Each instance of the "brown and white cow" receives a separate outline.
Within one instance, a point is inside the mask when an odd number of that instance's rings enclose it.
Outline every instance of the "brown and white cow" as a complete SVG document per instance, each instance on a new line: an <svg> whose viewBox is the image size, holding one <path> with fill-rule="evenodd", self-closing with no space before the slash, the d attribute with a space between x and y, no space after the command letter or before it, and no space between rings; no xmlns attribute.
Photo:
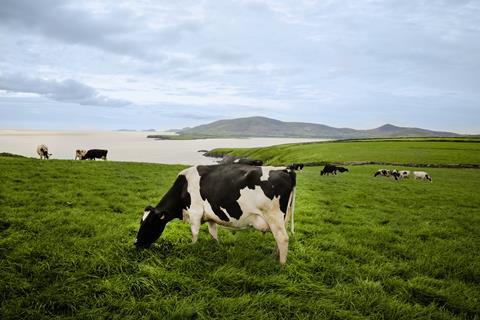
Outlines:
<svg viewBox="0 0 480 320"><path fill-rule="evenodd" d="M45 144L41 144L37 146L37 153L40 157L40 159L46 158L44 159L49 159L49 158L52 154L48 152L48 148Z"/></svg>
<svg viewBox="0 0 480 320"><path fill-rule="evenodd" d="M87 150L83 149L77 149L75 153L75 160L79 159L80 161L87 152Z"/></svg>

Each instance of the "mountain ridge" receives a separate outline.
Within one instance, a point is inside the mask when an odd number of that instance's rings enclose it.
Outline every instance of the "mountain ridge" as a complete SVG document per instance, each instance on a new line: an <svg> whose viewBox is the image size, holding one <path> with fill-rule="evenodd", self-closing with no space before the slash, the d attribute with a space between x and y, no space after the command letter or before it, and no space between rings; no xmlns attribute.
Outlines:
<svg viewBox="0 0 480 320"><path fill-rule="evenodd" d="M274 137L282 138L286 137L295 138L315 138L338 139L374 138L415 137L452 137L459 136L459 134L445 131L436 131L413 127L401 127L388 123L376 128L364 130L360 130L349 128L337 128L322 124L302 122L286 122L266 117L250 117L230 119L224 119L190 128L185 128L178 131L179 135L185 135L192 136L197 135L205 137Z"/></svg>

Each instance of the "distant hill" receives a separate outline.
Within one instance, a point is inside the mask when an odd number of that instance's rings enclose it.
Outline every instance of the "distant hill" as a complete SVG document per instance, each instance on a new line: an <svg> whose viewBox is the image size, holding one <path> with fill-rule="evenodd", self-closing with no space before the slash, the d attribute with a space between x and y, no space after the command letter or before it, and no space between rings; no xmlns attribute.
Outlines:
<svg viewBox="0 0 480 320"><path fill-rule="evenodd" d="M441 132L418 128L400 127L389 124L373 129L365 130L357 130L349 128L337 128L328 126L321 124L297 122L285 122L264 117L250 117L226 120L221 120L191 128L187 128L177 131L179 135L210 137L285 137L308 138L345 139L370 138L412 137L448 137L459 136L455 133L449 132Z"/></svg>

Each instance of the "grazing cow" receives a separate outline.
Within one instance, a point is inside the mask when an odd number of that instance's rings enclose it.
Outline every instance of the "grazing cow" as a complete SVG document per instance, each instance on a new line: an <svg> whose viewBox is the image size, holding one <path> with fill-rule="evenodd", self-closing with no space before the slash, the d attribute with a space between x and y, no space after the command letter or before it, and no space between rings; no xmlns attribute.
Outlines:
<svg viewBox="0 0 480 320"><path fill-rule="evenodd" d="M400 177L400 178L405 179L409 178L410 174L410 171L406 170L401 170L403 171L399 171Z"/></svg>
<svg viewBox="0 0 480 320"><path fill-rule="evenodd" d="M155 207L147 206L144 211L135 243L137 248L147 248L160 237L167 223L175 219L182 219L190 224L193 244L197 241L201 223L208 222L208 228L211 235L217 242L217 224L228 228L239 229L254 228L263 232L271 231L276 241L280 264L286 264L289 238L286 229L287 222L291 219L291 229L293 233L293 218L296 178L296 172L286 167L253 166L241 164L223 164L219 165L202 165L191 167L180 172L174 184Z"/></svg>
<svg viewBox="0 0 480 320"><path fill-rule="evenodd" d="M415 171L414 170L413 175L415 179L429 180L431 183L432 179L427 172L421 171Z"/></svg>
<svg viewBox="0 0 480 320"><path fill-rule="evenodd" d="M320 173L322 176L325 175L331 174L336 175L337 167L334 165L330 164L326 164L323 169L322 169Z"/></svg>
<svg viewBox="0 0 480 320"><path fill-rule="evenodd" d="M380 169L375 172L374 177L376 177L380 175L381 176L389 177L391 175L391 171L387 169Z"/></svg>
<svg viewBox="0 0 480 320"><path fill-rule="evenodd" d="M82 149L77 149L75 153L75 160L80 159L80 161L87 152L86 150Z"/></svg>
<svg viewBox="0 0 480 320"><path fill-rule="evenodd" d="M303 170L304 166L304 164L302 163L293 163L287 167L293 170Z"/></svg>
<svg viewBox="0 0 480 320"><path fill-rule="evenodd" d="M44 159L49 159L49 156L53 155L48 152L48 148L45 144L41 144L37 146L37 154L39 154L40 158L41 159L46 158Z"/></svg>
<svg viewBox="0 0 480 320"><path fill-rule="evenodd" d="M107 159L107 156L108 150L96 149L89 149L81 158L81 160L94 160L97 158L105 160Z"/></svg>
<svg viewBox="0 0 480 320"><path fill-rule="evenodd" d="M348 168L337 166L337 170L341 173L345 172L349 172Z"/></svg>
<svg viewBox="0 0 480 320"><path fill-rule="evenodd" d="M397 170L395 169L391 171L391 176L392 176L396 179L394 180L398 180L401 176L400 172Z"/></svg>

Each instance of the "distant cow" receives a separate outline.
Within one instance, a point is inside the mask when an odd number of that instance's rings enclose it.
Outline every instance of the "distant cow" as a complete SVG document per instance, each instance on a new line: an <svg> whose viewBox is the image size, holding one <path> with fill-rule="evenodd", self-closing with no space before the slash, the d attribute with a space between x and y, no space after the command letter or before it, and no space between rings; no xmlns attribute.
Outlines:
<svg viewBox="0 0 480 320"><path fill-rule="evenodd" d="M75 153L75 160L79 159L81 160L83 156L87 153L87 151L83 149L77 149Z"/></svg>
<svg viewBox="0 0 480 320"><path fill-rule="evenodd" d="M326 164L320 173L322 176L325 175L331 174L336 175L337 167L334 165L330 164Z"/></svg>
<svg viewBox="0 0 480 320"><path fill-rule="evenodd" d="M46 158L44 159L49 159L49 156L53 155L48 152L48 148L45 144L41 144L37 146L37 154L39 154L40 158L41 159Z"/></svg>
<svg viewBox="0 0 480 320"><path fill-rule="evenodd" d="M108 150L96 149L90 149L82 156L81 160L95 160L96 158L106 160L107 158L107 156Z"/></svg>
<svg viewBox="0 0 480 320"><path fill-rule="evenodd" d="M392 175L395 179L396 180L400 179L401 177L401 175L399 171L395 169L391 171L391 177Z"/></svg>
<svg viewBox="0 0 480 320"><path fill-rule="evenodd" d="M413 174L414 178L417 179L427 180L432 181L432 179L427 172L421 171L414 171Z"/></svg>
<svg viewBox="0 0 480 320"><path fill-rule="evenodd" d="M304 166L304 164L302 163L293 163L287 167L293 170L303 170Z"/></svg>
<svg viewBox="0 0 480 320"><path fill-rule="evenodd" d="M405 179L409 178L410 174L410 171L406 170L401 170L400 172L399 170L400 178Z"/></svg>
<svg viewBox="0 0 480 320"><path fill-rule="evenodd" d="M240 229L253 228L263 232L271 231L276 242L279 256L280 264L286 263L289 239L286 229L286 225L290 220L293 233L293 218L296 178L296 172L286 167L255 166L240 164L225 164L223 165L201 165L188 168L180 172L169 191L165 194L156 207L148 206L144 210L139 229L135 242L136 248L147 248L160 237L167 224L174 219L180 219L190 224L193 244L197 241L200 229L202 223L208 222L208 228L211 235L217 242L217 224L232 229Z"/></svg>
<svg viewBox="0 0 480 320"><path fill-rule="evenodd" d="M398 180L400 177L400 173L395 169L391 170L387 169L380 169L375 172L374 177L380 176L389 177L394 177L395 180Z"/></svg>
<svg viewBox="0 0 480 320"><path fill-rule="evenodd" d="M375 172L374 177L381 176L390 177L391 173L392 172L388 169L380 169Z"/></svg>

